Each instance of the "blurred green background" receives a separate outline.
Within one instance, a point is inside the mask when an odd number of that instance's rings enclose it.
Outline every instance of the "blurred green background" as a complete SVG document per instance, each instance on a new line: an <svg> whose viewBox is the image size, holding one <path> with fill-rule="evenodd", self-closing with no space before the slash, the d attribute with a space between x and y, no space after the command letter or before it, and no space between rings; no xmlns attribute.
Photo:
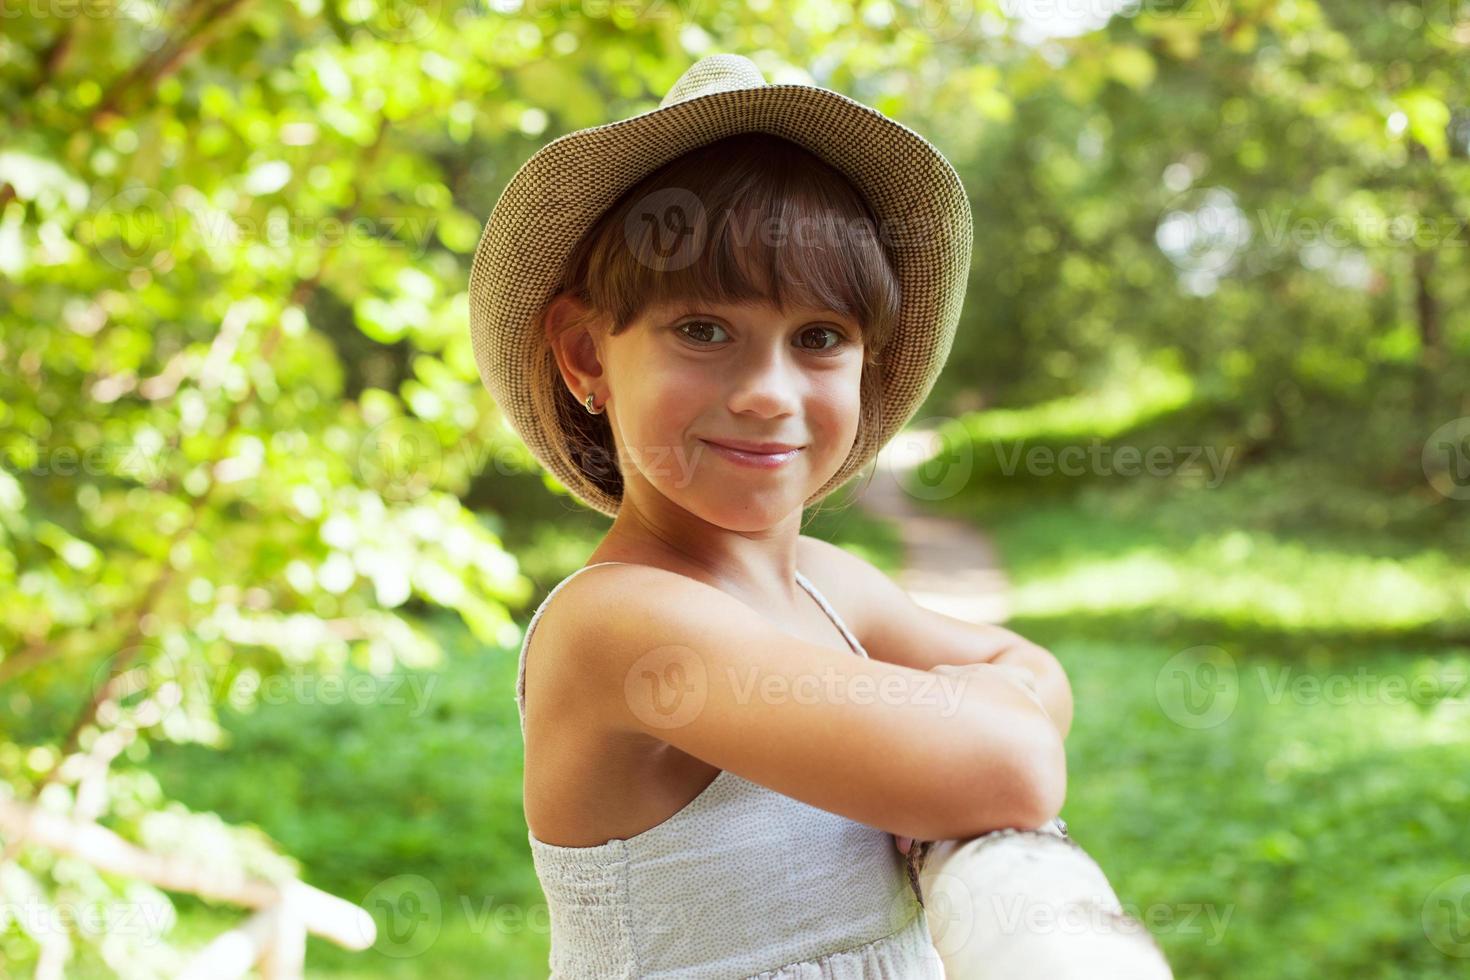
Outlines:
<svg viewBox="0 0 1470 980"><path fill-rule="evenodd" d="M588 554L609 522L577 505L530 460L481 387L468 343L466 289L470 256L500 190L523 160L556 135L651 109L695 58L720 51L751 56L771 81L819 83L875 106L930 137L959 169L975 210L975 253L966 308L949 364L917 422L940 435L940 453L904 484L913 502L991 534L1013 584L1011 627L1053 650L1070 672L1077 701L1065 818L1184 978L1450 978L1470 965L1470 252L1470 7L1458 0L946 3L280 0L7 0L0 47L0 796L97 822L150 849L264 876L289 873L368 908L379 924L377 945L355 954L311 938L307 974L324 977L545 977L548 934L520 808L521 750L512 692L520 633L535 603ZM0 976L32 976L41 942L65 933L70 977L161 977L244 912L136 883L27 843L0 862ZM809 528L896 573L904 560L893 524L850 506L824 508ZM130 912L127 923L56 928L36 909Z"/></svg>

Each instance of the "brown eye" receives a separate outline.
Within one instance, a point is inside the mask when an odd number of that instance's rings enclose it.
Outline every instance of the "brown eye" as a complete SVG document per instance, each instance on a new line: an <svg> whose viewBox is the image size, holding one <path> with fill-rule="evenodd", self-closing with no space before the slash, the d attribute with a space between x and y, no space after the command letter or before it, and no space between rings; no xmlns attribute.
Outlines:
<svg viewBox="0 0 1470 980"><path fill-rule="evenodd" d="M701 343L711 343L718 342L713 338L702 335L712 331L722 331L723 329L720 325L707 321L688 321L679 325L675 329L688 339ZM685 331L685 328L695 328L699 335L692 334Z"/></svg>
<svg viewBox="0 0 1470 980"><path fill-rule="evenodd" d="M845 336L838 330L828 327L815 327L804 329L800 335L803 340L802 345L804 349L814 351L823 351L835 349L847 342ZM822 346L819 338L815 346L806 342L806 338L819 337L824 333L829 334L835 339L832 343Z"/></svg>

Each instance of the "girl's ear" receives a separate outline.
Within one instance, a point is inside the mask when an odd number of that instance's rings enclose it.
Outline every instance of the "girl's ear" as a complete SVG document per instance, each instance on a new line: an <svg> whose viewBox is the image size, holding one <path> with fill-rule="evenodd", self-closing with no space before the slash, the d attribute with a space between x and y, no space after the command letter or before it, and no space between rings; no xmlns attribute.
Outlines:
<svg viewBox="0 0 1470 980"><path fill-rule="evenodd" d="M569 328L589 318L591 310L575 293L564 290L555 295L547 304L543 312L542 320L547 340L554 345L557 336Z"/></svg>
<svg viewBox="0 0 1470 980"><path fill-rule="evenodd" d="M543 326L561 374L572 393L580 400L594 387L604 373L593 332L596 327L596 317L593 311L573 293L563 291L556 295L548 304L543 314Z"/></svg>

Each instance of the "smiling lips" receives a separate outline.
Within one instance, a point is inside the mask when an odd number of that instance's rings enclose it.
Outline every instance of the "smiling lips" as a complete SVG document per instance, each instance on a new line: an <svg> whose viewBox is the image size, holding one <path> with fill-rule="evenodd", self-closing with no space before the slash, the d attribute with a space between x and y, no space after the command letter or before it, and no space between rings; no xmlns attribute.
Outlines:
<svg viewBox="0 0 1470 980"><path fill-rule="evenodd" d="M740 440L726 440L719 442L701 439L701 441L721 457L742 465L769 469L779 467L796 456L804 447L789 444L770 442L756 442Z"/></svg>

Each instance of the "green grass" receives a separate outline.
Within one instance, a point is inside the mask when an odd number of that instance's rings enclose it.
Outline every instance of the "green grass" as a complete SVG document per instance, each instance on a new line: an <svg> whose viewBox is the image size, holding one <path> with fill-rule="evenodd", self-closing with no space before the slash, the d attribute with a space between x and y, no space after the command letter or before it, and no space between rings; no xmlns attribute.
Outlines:
<svg viewBox="0 0 1470 980"><path fill-rule="evenodd" d="M987 471L931 506L992 533L1014 587L1011 628L1053 650L1072 679L1077 712L1068 742L1069 796L1063 812L1074 836L1099 862L1128 908L1151 926L1180 978L1462 978L1470 961L1470 862L1462 839L1470 814L1470 569L1465 559L1470 514L1422 486L1389 490L1322 462L1295 456L1250 465L1213 488L1180 474L1126 478L1096 471L1070 478L1019 470L1007 476ZM1201 414L1187 407L1173 420L1108 435L1107 444L1178 445L1199 441ZM1006 450L1010 440L1057 445L1078 444L1076 433L1016 430L984 448ZM950 451L980 453L952 441Z"/></svg>
<svg viewBox="0 0 1470 980"><path fill-rule="evenodd" d="M441 669L407 671L369 696L327 703L328 697L279 700L245 715L230 713L224 719L232 744L223 753L192 746L158 746L149 765L166 792L198 810L213 810L232 822L258 825L301 863L305 881L367 907L378 924L378 941L371 950L352 954L315 938L308 945L308 971L317 977L544 977L548 943L544 902L531 865L521 805L521 745L513 698L517 649L484 650L455 619L435 622L447 658ZM237 911L181 902L181 927L201 936L216 934L242 918Z"/></svg>

